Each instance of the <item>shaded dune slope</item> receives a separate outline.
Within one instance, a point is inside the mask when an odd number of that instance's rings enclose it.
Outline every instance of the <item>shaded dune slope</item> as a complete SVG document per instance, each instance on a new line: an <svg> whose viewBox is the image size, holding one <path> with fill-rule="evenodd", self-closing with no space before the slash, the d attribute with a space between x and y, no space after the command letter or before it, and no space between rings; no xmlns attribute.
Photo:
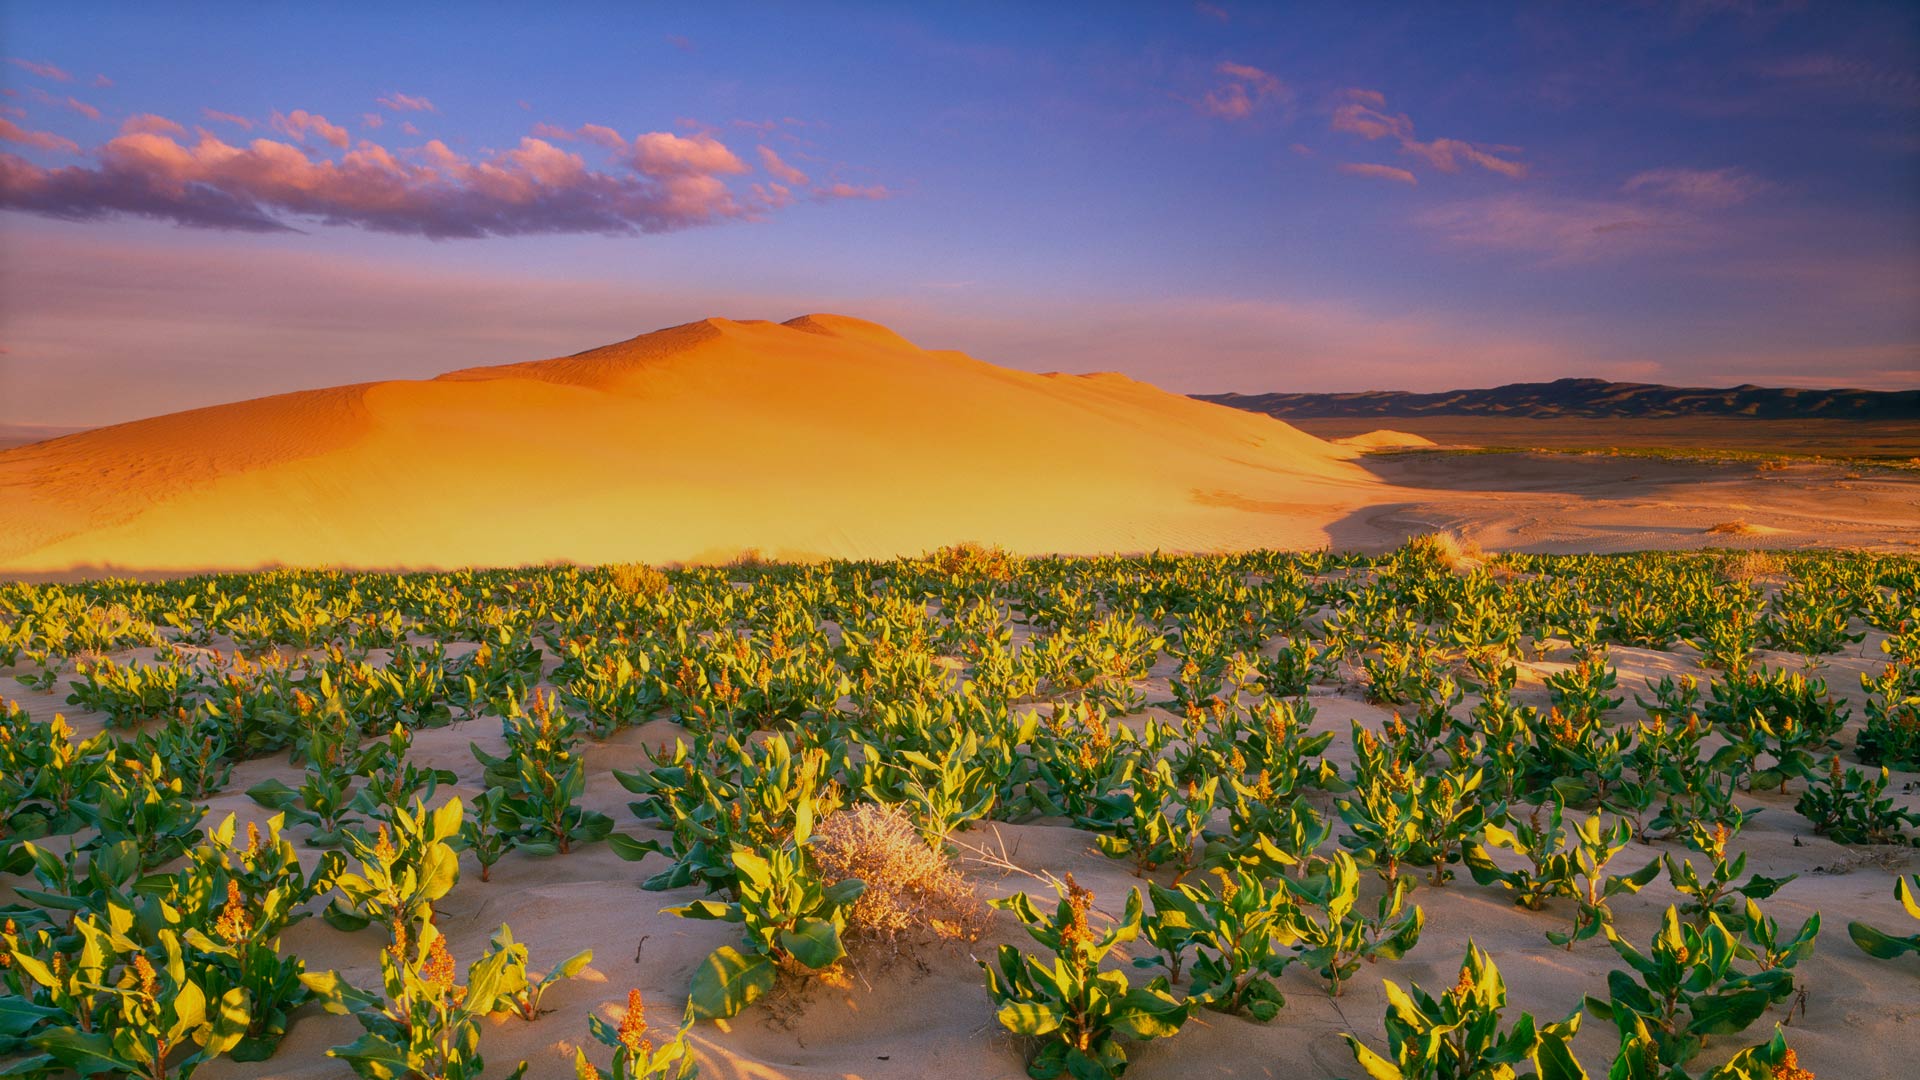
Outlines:
<svg viewBox="0 0 1920 1080"><path fill-rule="evenodd" d="M0 569L35 572L74 568L243 569L280 564L391 568L627 560L718 560L755 548L769 556L889 556L972 539L1031 553L1208 549L1324 543L1324 526L1363 502L1377 483L1348 460L1354 455L1266 417L1173 395L1117 375L1038 375L1003 369L954 352L922 350L882 326L842 316L810 315L784 323L706 319L567 357L273 397L118 425L0 454Z"/></svg>

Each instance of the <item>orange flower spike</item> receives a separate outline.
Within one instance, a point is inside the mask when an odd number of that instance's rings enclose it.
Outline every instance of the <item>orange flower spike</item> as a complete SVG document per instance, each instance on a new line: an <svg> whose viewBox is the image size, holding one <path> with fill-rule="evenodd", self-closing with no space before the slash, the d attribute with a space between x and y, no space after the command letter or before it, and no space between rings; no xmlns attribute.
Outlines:
<svg viewBox="0 0 1920 1080"><path fill-rule="evenodd" d="M135 953L132 963L132 969L135 976L139 992L150 1000L156 998L159 990L157 975L154 968L143 953Z"/></svg>
<svg viewBox="0 0 1920 1080"><path fill-rule="evenodd" d="M446 945L444 935L434 938L421 972L422 981L437 992L444 994L453 987L455 971L455 962Z"/></svg>
<svg viewBox="0 0 1920 1080"><path fill-rule="evenodd" d="M645 1057L651 1054L652 1044L646 1036L646 1022L643 997L639 989L631 989L628 996L627 1009L618 1030L618 1039L627 1050L638 1056Z"/></svg>
<svg viewBox="0 0 1920 1080"><path fill-rule="evenodd" d="M227 902L217 919L215 929L219 937L230 945L237 944L246 939L253 929L253 917L248 910L237 881L231 880L227 883Z"/></svg>

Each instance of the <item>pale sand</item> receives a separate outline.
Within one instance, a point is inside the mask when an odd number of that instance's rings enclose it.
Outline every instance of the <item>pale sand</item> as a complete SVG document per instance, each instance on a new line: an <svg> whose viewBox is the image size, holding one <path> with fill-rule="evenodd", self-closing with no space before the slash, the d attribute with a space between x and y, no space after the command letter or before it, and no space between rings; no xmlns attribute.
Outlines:
<svg viewBox="0 0 1920 1080"><path fill-rule="evenodd" d="M1376 429L1360 434L1328 439L1332 443L1367 450L1418 448L1432 447L1437 445L1434 441L1423 436L1393 429Z"/></svg>
<svg viewBox="0 0 1920 1080"><path fill-rule="evenodd" d="M698 897L697 888L650 894L637 885L665 862L623 863L602 843L544 860L510 854L483 884L471 859L438 911L463 970L503 921L529 944L535 970L587 947L596 959L583 978L555 986L537 1023L500 1019L485 1026L483 1051L495 1076L525 1058L535 1079L571 1077L572 1048L585 1042L604 1066L605 1052L585 1035L590 1012L617 1022L630 986L645 991L657 1039L673 1020L694 968L712 948L732 941L735 927L659 915L660 908ZM1562 951L1542 936L1572 919L1564 900L1537 914L1513 906L1498 888L1477 886L1462 872L1459 881L1413 894L1428 919L1422 942L1402 960L1363 967L1340 999L1329 999L1312 974L1293 966L1280 979L1288 1004L1270 1025L1203 1011L1175 1037L1137 1047L1129 1077L1307 1078L1362 1075L1338 1035L1352 1030L1382 1045L1383 977L1440 990L1452 984L1468 937L1492 954L1508 982L1511 1008L1558 1020L1591 992L1604 993L1606 973L1622 963L1601 938ZM1032 945L1011 915L995 912L987 938L973 945L923 951L915 963L857 976L852 991L816 987L806 1000L750 1010L724 1030L707 1023L694 1029L703 1077L717 1080L952 1077L1013 1080L1025 1074L1018 1045L1001 1030L970 953L989 957L996 942ZM1760 794L1740 801L1763 809L1732 845L1749 853L1751 872L1801 875L1764 905L1790 931L1816 910L1826 918L1816 953L1797 970L1810 995L1788 1029L1805 1065L1827 1080L1909 1076L1920 1003L1913 989L1920 961L1873 961L1847 940L1845 922L1856 917L1903 934L1914 929L1892 895L1896 873L1912 869L1912 849L1843 847L1812 835L1792 808L1795 795ZM1128 888L1143 886L1126 861L1108 860L1093 847L1092 834L1054 824L990 825L959 835L964 843L1005 849L1023 868L1073 874L1097 894L1099 910L1117 914ZM359 1036L357 1022L309 1008L301 1010L280 1052L267 1064L216 1062L198 1074L210 1080L247 1077L334 1080L349 1073L324 1050ZM643 765L642 746L670 743L681 730L663 719L587 746L587 806L609 813L628 835L650 836L625 807L631 797L609 774ZM382 932L339 933L315 917L290 930L283 945L318 970L337 968L360 986L377 986ZM485 718L415 735L413 761L456 771L462 782L450 792L471 799L481 778L467 743L502 754L498 722ZM1611 651L1629 704L1610 715L1616 723L1641 717L1631 695L1665 674L1702 673L1685 646L1673 654L1617 646ZM1392 713L1359 700L1358 688L1315 687L1316 729L1337 732L1330 759L1348 765L1350 719L1378 728ZM1854 713L1843 740L1850 746L1862 712L1858 672L1878 670L1880 633L1827 662L1821 673ZM233 811L243 822L268 816L241 793L270 775L298 783L284 755L238 765L229 788L211 801L209 825ZM1621 932L1644 945L1675 895L1662 877L1643 892L1613 901ZM1617 1040L1611 1026L1588 1017L1576 1046L1589 1069L1602 1076ZM1716 1037L1694 1065L1697 1071L1769 1033L1787 1012L1777 1006L1743 1036ZM972 865L967 874L987 896L1046 889L1034 880ZM1523 663L1520 700L1546 707L1540 678L1565 666L1564 648L1538 664ZM1663 851L1686 854L1678 843L1629 846L1616 865L1634 869ZM1145 686L1150 699L1166 698L1171 663L1163 659ZM26 693L21 701L36 718L56 712L52 696ZM83 734L100 730L97 716L70 715ZM1795 667L1796 657L1762 652L1759 661ZM1896 772L1894 791L1920 777ZM1910 790L1895 796L1909 808L1920 801Z"/></svg>

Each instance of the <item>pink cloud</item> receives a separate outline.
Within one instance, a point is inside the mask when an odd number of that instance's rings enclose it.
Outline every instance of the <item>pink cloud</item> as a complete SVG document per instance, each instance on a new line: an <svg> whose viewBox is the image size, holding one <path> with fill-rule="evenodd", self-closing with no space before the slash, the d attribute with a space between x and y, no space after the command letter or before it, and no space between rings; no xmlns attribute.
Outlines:
<svg viewBox="0 0 1920 1080"><path fill-rule="evenodd" d="M395 92L376 99L379 105L394 111L438 112L436 106L427 98Z"/></svg>
<svg viewBox="0 0 1920 1080"><path fill-rule="evenodd" d="M1438 138L1423 142L1414 137L1414 124L1405 113L1387 113L1385 95L1375 90L1352 88L1342 92L1343 102L1334 108L1330 121L1331 130L1359 135L1370 141L1386 138L1394 138L1402 151L1423 161L1441 172L1457 172L1464 162L1516 179L1525 177L1528 165L1499 155L1518 153L1518 148L1480 145L1452 138Z"/></svg>
<svg viewBox="0 0 1920 1080"><path fill-rule="evenodd" d="M0 118L0 141L16 143L38 149L74 153L79 151L78 145L71 140L51 133L24 129L10 120ZM12 155L0 154L0 173L4 173L6 159L21 161Z"/></svg>
<svg viewBox="0 0 1920 1080"><path fill-rule="evenodd" d="M376 130L384 126L384 117L378 113L369 112L363 113L361 117L364 127Z"/></svg>
<svg viewBox="0 0 1920 1080"><path fill-rule="evenodd" d="M677 50L684 53L693 53L695 49L693 42L687 37L682 35L666 35L665 41Z"/></svg>
<svg viewBox="0 0 1920 1080"><path fill-rule="evenodd" d="M736 174L747 172L749 167L724 145L710 135L700 134L688 137L662 132L639 135L633 142L633 163L639 171L654 176Z"/></svg>
<svg viewBox="0 0 1920 1080"><path fill-rule="evenodd" d="M417 126L410 121L404 121L401 125L401 131L405 134L411 136L419 136L421 133Z"/></svg>
<svg viewBox="0 0 1920 1080"><path fill-rule="evenodd" d="M837 182L814 188L811 194L817 199L824 200L837 199L884 200L892 197L892 192L883 185L855 185L842 182Z"/></svg>
<svg viewBox="0 0 1920 1080"><path fill-rule="evenodd" d="M1380 111L1385 101L1378 93L1363 91L1347 91L1351 95L1366 95L1365 99L1342 104L1334 110L1330 124L1332 130L1357 134L1369 140L1386 137L1409 138L1413 130L1412 121L1403 114L1390 115Z"/></svg>
<svg viewBox="0 0 1920 1080"><path fill-rule="evenodd" d="M69 96L63 103L65 107L91 120L98 121L101 117L101 111L96 107Z"/></svg>
<svg viewBox="0 0 1920 1080"><path fill-rule="evenodd" d="M1343 163L1338 167L1341 172L1351 175L1390 180L1410 185L1417 185L1418 181L1416 176L1408 170L1380 164L1368 163Z"/></svg>
<svg viewBox="0 0 1920 1080"><path fill-rule="evenodd" d="M12 155L0 155L0 206L69 219L90 220L120 214L154 217L196 226L257 231L288 231L298 219L434 237L468 237L538 233L649 233L750 218L791 201L791 192L767 187L752 202L739 199L725 181L749 168L721 142L706 135L642 134L615 154L611 168L593 168L579 155L536 137L523 138L516 147L469 160L437 140L397 153L367 141L331 161L293 143L260 138L236 147L204 131L193 144L143 124L93 151L98 164L45 170ZM875 199L889 196L883 185L834 184L808 192L816 199ZM297 132L325 130L296 113L276 118L276 127Z"/></svg>
<svg viewBox="0 0 1920 1080"><path fill-rule="evenodd" d="M1197 105L1203 112L1224 119L1237 120L1249 118L1260 105L1270 100L1284 102L1291 99L1291 93L1284 83L1273 75L1259 68L1228 61L1217 65L1215 72L1228 80L1207 93Z"/></svg>
<svg viewBox="0 0 1920 1080"><path fill-rule="evenodd" d="M21 58L9 57L8 62L36 76L61 82L70 82L73 78L69 73L51 63L33 61Z"/></svg>
<svg viewBox="0 0 1920 1080"><path fill-rule="evenodd" d="M111 88L115 86L114 80L103 74L97 74L92 81L92 85L96 88Z"/></svg>
<svg viewBox="0 0 1920 1080"><path fill-rule="evenodd" d="M237 115L208 108L202 108L202 117L208 120L225 123L239 127L243 130L251 131L255 126L255 122L250 119Z"/></svg>
<svg viewBox="0 0 1920 1080"><path fill-rule="evenodd" d="M532 135L538 138L559 141L574 141L577 136L570 130L543 121L535 123L531 131Z"/></svg>
<svg viewBox="0 0 1920 1080"><path fill-rule="evenodd" d="M578 136L586 140L611 149L625 148L626 143L625 138L612 128L602 125L587 123L578 128Z"/></svg>
<svg viewBox="0 0 1920 1080"><path fill-rule="evenodd" d="M1477 165L1488 170L1517 179L1526 176L1527 166L1523 163L1501 158L1474 145L1460 140L1442 138L1423 143L1409 138L1401 142L1402 150L1424 160L1439 170L1450 173L1458 170L1462 161Z"/></svg>
<svg viewBox="0 0 1920 1080"><path fill-rule="evenodd" d="M1228 22L1230 18L1229 13L1223 8L1215 4L1202 1L1195 4L1196 13L1223 23Z"/></svg>
<svg viewBox="0 0 1920 1080"><path fill-rule="evenodd" d="M170 119L153 114L136 114L123 121L120 130L122 134L152 134L184 137L188 134L184 126Z"/></svg>
<svg viewBox="0 0 1920 1080"><path fill-rule="evenodd" d="M789 185L804 186L810 182L806 174L783 161L777 153L769 147L763 145L756 148L763 167L768 174Z"/></svg>
<svg viewBox="0 0 1920 1080"><path fill-rule="evenodd" d="M336 147L345 148L350 144L350 136L345 129L328 121L325 117L297 109L285 115L275 111L270 121L270 128L304 142L310 131Z"/></svg>
<svg viewBox="0 0 1920 1080"><path fill-rule="evenodd" d="M1736 205L1768 190L1771 185L1738 169L1699 170L1679 168L1664 168L1641 172L1628 179L1622 186L1622 192L1643 194L1714 208Z"/></svg>

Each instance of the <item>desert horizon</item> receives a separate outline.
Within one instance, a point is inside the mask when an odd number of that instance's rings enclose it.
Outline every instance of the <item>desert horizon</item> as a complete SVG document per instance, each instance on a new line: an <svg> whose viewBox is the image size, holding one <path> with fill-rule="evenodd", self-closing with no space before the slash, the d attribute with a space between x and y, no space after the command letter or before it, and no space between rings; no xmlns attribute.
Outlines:
<svg viewBox="0 0 1920 1080"><path fill-rule="evenodd" d="M0 3L0 1074L37 1080L1344 1080L1891 1080L1913 1072L1920 940L1920 9L1885 1L1655 0L1627 5L1251 3L876 5L240 6Z"/></svg>

